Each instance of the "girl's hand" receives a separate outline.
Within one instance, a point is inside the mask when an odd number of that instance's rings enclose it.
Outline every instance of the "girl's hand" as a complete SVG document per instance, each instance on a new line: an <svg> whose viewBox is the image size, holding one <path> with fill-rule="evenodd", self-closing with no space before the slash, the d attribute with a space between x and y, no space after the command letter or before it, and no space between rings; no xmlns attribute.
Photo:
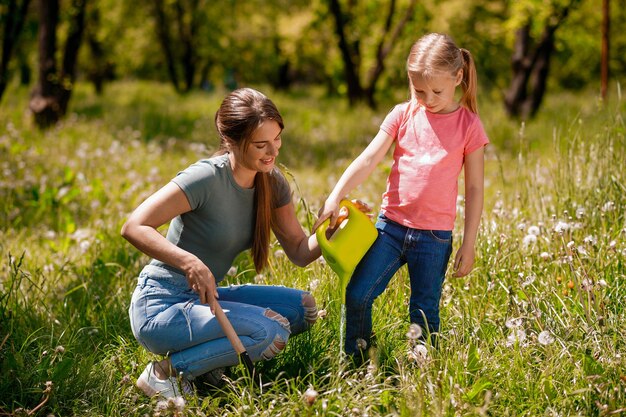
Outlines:
<svg viewBox="0 0 626 417"><path fill-rule="evenodd" d="M216 287L215 278L209 268L199 259L195 258L191 263L185 265L183 269L188 282L191 289L199 294L200 300L203 304L207 304L213 308L214 303L218 297L219 298Z"/></svg>
<svg viewBox="0 0 626 417"><path fill-rule="evenodd" d="M329 229L335 229L339 215L339 202L329 199L327 199L323 207L319 210L318 214L318 218L312 229L314 233L320 225L325 221L330 218Z"/></svg>
<svg viewBox="0 0 626 417"><path fill-rule="evenodd" d="M456 254L454 264L454 269L455 271L453 275L455 277L463 277L470 273L472 269L474 262L475 258L474 247L470 245L466 245L462 244Z"/></svg>

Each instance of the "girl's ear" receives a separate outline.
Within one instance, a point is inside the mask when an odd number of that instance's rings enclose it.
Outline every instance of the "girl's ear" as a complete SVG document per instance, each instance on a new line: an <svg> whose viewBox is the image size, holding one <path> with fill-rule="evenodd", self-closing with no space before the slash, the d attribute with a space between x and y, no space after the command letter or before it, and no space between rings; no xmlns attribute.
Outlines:
<svg viewBox="0 0 626 417"><path fill-rule="evenodd" d="M456 86L460 85L463 79L464 72L463 69L460 69L457 74L456 77L455 82L455 86Z"/></svg>

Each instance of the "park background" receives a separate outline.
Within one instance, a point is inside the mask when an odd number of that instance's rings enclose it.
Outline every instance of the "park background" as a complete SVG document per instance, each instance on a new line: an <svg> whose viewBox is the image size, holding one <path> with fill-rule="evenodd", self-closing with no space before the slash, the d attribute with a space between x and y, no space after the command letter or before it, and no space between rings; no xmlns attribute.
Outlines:
<svg viewBox="0 0 626 417"><path fill-rule="evenodd" d="M625 106L621 91L626 72L625 4L623 0L381 0L240 1L164 0L126 2L111 0L1 0L0 5L0 257L0 415L111 416L127 415L374 416L382 415L597 416L626 414L626 327L624 318L626 238ZM126 313L136 274L148 259L118 236L122 224L132 209L186 166L213 153L219 145L212 118L229 90L244 86L256 87L274 99L286 122L279 162L290 180L301 224L309 230L316 212L345 167L365 147L392 106L408 97L405 62L410 46L419 36L432 31L448 33L474 56L479 76L479 113L492 143L486 150L485 203L474 271L464 279L447 278L442 299L442 342L439 350L417 348L408 335L408 280L403 270L374 305L376 344L370 351L371 367L356 370L346 367L339 355L339 294L334 273L320 260L303 269L292 265L274 241L269 269L256 275L248 254L240 255L225 283L283 284L311 290L326 314L309 333L291 339L286 350L273 361L262 363L263 388L249 386L239 366L230 371L228 384L220 390L204 387L182 409L140 396L133 383L151 355L134 342ZM388 159L350 197L361 198L378 210L390 164ZM455 249L462 239L463 185L460 179Z"/></svg>

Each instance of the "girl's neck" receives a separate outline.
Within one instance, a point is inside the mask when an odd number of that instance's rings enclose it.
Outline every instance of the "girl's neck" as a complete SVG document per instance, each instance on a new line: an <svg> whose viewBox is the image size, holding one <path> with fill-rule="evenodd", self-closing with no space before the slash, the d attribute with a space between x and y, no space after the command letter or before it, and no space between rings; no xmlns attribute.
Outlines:
<svg viewBox="0 0 626 417"><path fill-rule="evenodd" d="M231 151L228 155L231 167L235 181L240 187L249 189L254 187L254 180L256 175L256 171L247 168L237 161L235 157Z"/></svg>

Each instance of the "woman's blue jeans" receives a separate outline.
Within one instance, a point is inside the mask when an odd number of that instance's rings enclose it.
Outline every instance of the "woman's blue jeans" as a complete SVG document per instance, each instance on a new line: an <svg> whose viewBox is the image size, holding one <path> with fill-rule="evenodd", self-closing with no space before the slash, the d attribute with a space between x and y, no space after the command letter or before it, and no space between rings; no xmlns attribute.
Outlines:
<svg viewBox="0 0 626 417"><path fill-rule="evenodd" d="M216 368L236 365L240 360L208 306L201 303L198 294L190 290L185 276L165 268L148 265L140 273L137 286L133 294L129 310L132 331L139 343L153 353L169 356L174 368L189 380ZM273 358L285 345L290 335L297 334L307 329L318 318L314 301L308 292L280 286L233 285L226 287L218 287L219 302L253 361ZM304 301L307 296L310 302Z"/></svg>
<svg viewBox="0 0 626 417"><path fill-rule="evenodd" d="M380 214L377 221L378 237L356 268L347 287L346 294L346 329L345 350L348 355L354 355L369 345L372 331L372 306L375 299L381 295L398 269L407 263L410 280L411 292L409 306L410 320L431 333L438 332L439 326L439 306L443 281L452 249L452 231L446 231L413 229L399 224Z"/></svg>

